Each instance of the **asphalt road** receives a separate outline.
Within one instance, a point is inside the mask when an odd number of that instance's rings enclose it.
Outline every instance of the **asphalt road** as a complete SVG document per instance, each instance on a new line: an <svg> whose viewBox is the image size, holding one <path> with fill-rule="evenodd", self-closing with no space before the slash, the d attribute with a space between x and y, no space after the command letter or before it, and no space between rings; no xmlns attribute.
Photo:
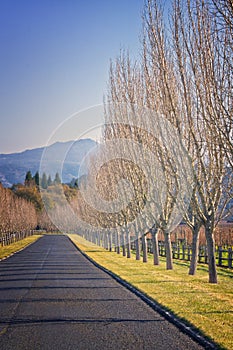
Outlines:
<svg viewBox="0 0 233 350"><path fill-rule="evenodd" d="M138 350L145 349L194 350L203 348L149 307L140 299L107 274L96 267L81 254L73 245L66 236L58 235L49 235L42 238L24 250L5 260L0 262L0 350L62 350L101 349Z"/></svg>

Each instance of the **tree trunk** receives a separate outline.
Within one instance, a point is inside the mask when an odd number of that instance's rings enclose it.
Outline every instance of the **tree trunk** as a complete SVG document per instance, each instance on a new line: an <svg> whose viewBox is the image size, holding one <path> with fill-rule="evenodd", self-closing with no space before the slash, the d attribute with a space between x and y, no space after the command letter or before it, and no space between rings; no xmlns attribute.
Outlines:
<svg viewBox="0 0 233 350"><path fill-rule="evenodd" d="M136 260L140 260L140 238L138 234L137 234L135 242L136 252Z"/></svg>
<svg viewBox="0 0 233 350"><path fill-rule="evenodd" d="M109 243L109 251L112 252L112 235L111 231L108 235Z"/></svg>
<svg viewBox="0 0 233 350"><path fill-rule="evenodd" d="M143 262L147 262L148 260L147 244L147 240L146 235L143 234L142 237L142 242L143 258Z"/></svg>
<svg viewBox="0 0 233 350"><path fill-rule="evenodd" d="M154 265L159 265L159 255L158 238L158 229L156 228L151 230L152 240L152 245L153 259Z"/></svg>
<svg viewBox="0 0 233 350"><path fill-rule="evenodd" d="M165 241L166 255L166 269L169 270L173 270L172 252L172 248L171 243L170 233L164 232Z"/></svg>
<svg viewBox="0 0 233 350"><path fill-rule="evenodd" d="M216 267L215 248L215 242L213 232L213 225L211 222L207 222L205 226L205 232L207 244L208 259L209 273L209 283L217 283L217 271Z"/></svg>
<svg viewBox="0 0 233 350"><path fill-rule="evenodd" d="M101 247L105 248L105 236L102 232L101 237Z"/></svg>
<svg viewBox="0 0 233 350"><path fill-rule="evenodd" d="M123 256L126 256L126 245L125 238L125 234L123 231L122 236L122 252Z"/></svg>
<svg viewBox="0 0 233 350"><path fill-rule="evenodd" d="M116 250L117 254L120 254L120 240L119 233L117 230L116 235Z"/></svg>
<svg viewBox="0 0 233 350"><path fill-rule="evenodd" d="M198 225L195 225L192 231L192 254L189 271L189 275L195 275L196 273L198 259L199 245L199 239L200 225L196 224Z"/></svg>
<svg viewBox="0 0 233 350"><path fill-rule="evenodd" d="M104 245L104 247L107 251L109 249L109 245L108 234L104 234L103 239Z"/></svg>
<svg viewBox="0 0 233 350"><path fill-rule="evenodd" d="M130 234L128 230L127 229L126 238L126 242L127 254L127 258L131 258L131 249L130 238Z"/></svg>
<svg viewBox="0 0 233 350"><path fill-rule="evenodd" d="M100 234L98 233L97 241L97 245L100 246L101 246L100 238Z"/></svg>

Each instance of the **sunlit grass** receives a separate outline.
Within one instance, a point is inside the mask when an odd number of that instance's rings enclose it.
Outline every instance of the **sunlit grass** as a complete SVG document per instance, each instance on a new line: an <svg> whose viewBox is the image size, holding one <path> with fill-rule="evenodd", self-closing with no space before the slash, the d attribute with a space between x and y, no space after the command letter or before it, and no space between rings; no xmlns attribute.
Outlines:
<svg viewBox="0 0 233 350"><path fill-rule="evenodd" d="M40 235L32 235L34 236L30 236L19 241L11 244L7 246L2 247L1 245L0 248L0 259L7 257L13 253L20 250L24 248L28 245L34 242L39 238L42 236Z"/></svg>
<svg viewBox="0 0 233 350"><path fill-rule="evenodd" d="M232 329L233 319L233 271L222 268L218 268L218 285L208 283L208 269L206 265L198 264L197 276L189 276L188 271L189 263L182 261L174 261L174 271L169 271L165 269L165 258L160 258L161 262L159 266L154 266L151 255L147 264L140 261L136 261L134 254L130 260L114 252L110 252L89 242L77 235L69 235L73 242L84 252L99 264L121 277L170 310L179 317L186 320L199 329L207 336L219 344L226 349L233 349Z"/></svg>

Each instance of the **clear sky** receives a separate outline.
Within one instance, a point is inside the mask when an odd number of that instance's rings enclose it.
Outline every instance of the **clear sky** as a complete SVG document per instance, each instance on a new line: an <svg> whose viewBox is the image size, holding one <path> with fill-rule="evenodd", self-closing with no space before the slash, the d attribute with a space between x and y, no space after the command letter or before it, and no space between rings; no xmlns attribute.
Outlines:
<svg viewBox="0 0 233 350"><path fill-rule="evenodd" d="M121 48L128 49L134 57L139 51L139 38L141 31L141 17L144 0L4 0L0 0L0 130L0 153L9 153L45 145L56 127L71 115L81 110L103 102L103 95L107 85L110 58L114 59L119 53ZM85 130L85 118L81 118L80 122Z"/></svg>

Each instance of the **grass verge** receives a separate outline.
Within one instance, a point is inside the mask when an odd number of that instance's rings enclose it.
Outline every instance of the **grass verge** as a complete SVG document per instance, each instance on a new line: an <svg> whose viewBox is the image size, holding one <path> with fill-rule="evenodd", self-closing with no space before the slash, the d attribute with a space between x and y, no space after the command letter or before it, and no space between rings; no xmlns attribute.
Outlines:
<svg viewBox="0 0 233 350"><path fill-rule="evenodd" d="M144 263L141 261L136 261L134 254L130 260L113 252L110 252L87 241L78 235L70 234L69 237L80 249L99 264L111 271L171 311L180 318L189 322L201 331L205 335L218 344L220 349L233 349L232 329L233 313L233 272L227 269L222 268L218 268L218 285L208 283L208 268L204 265L198 265L197 276L189 276L188 271L189 263L182 261L174 261L174 271L169 271L165 269L165 258L161 258L160 266L153 266L152 256L149 256L148 263Z"/></svg>
<svg viewBox="0 0 233 350"><path fill-rule="evenodd" d="M1 247L0 245L0 259L5 258L18 251L24 248L35 241L42 236L40 235L33 235L14 243L7 246Z"/></svg>

